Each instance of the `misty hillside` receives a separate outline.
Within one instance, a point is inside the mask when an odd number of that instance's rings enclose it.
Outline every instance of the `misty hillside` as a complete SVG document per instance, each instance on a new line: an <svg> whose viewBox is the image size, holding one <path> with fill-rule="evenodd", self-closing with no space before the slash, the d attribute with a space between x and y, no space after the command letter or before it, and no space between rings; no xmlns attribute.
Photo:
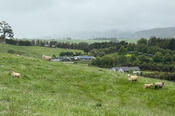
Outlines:
<svg viewBox="0 0 175 116"><path fill-rule="evenodd" d="M94 31L85 31L74 33L59 34L59 33L53 35L41 37L43 39L65 39L71 37L73 39L86 39L101 38L126 38L130 36L131 36L132 33L124 31L121 31L117 29L110 29L112 30Z"/></svg>
<svg viewBox="0 0 175 116"><path fill-rule="evenodd" d="M175 37L175 27L168 27L164 28L156 28L145 30L134 32L129 32L115 31L115 30L104 32L103 34L101 33L95 36L103 36L107 35L107 37L112 37L128 39L137 38L149 38L153 36L159 37L162 38L168 38Z"/></svg>
<svg viewBox="0 0 175 116"><path fill-rule="evenodd" d="M148 30L139 31L133 34L133 37L136 38L143 38L141 37L146 38L151 38L149 37L154 36L164 38L175 37L175 27L171 27L167 28L156 28Z"/></svg>
<svg viewBox="0 0 175 116"><path fill-rule="evenodd" d="M70 37L74 39L84 39L101 38L117 38L122 39L143 38L149 38L153 36L159 37L162 38L168 38L175 37L175 27L170 27L166 28L156 28L145 30L134 32L125 31L121 31L116 29L112 30L98 31L81 32L77 33L67 34L62 35L56 34L51 36L43 37L40 38L44 39L42 38L47 39L58 39L63 38Z"/></svg>
<svg viewBox="0 0 175 116"><path fill-rule="evenodd" d="M97 36L101 37L106 35L108 37L112 37L128 39L137 38L149 38L153 36L154 36L162 38L168 38L175 37L175 27L169 27L165 28L156 28L145 30L139 31L132 33L134 32L127 32L117 31L113 30L102 33L97 33L99 34L95 36L97 37ZM94 32L93 34L95 34Z"/></svg>

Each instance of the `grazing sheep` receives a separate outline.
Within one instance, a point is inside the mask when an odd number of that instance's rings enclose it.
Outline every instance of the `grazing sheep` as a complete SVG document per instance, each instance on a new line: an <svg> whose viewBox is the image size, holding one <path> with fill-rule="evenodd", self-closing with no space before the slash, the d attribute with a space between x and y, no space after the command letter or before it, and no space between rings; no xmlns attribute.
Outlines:
<svg viewBox="0 0 175 116"><path fill-rule="evenodd" d="M154 85L152 83L150 84L144 84L144 88L150 88Z"/></svg>
<svg viewBox="0 0 175 116"><path fill-rule="evenodd" d="M51 56L48 56L42 55L42 59L49 61L51 60Z"/></svg>
<svg viewBox="0 0 175 116"><path fill-rule="evenodd" d="M10 71L12 77L15 78L15 77L20 78L21 76L21 74L19 73L15 73L14 71Z"/></svg>
<svg viewBox="0 0 175 116"><path fill-rule="evenodd" d="M139 76L131 76L129 73L128 75L128 80L131 81L137 81L138 77Z"/></svg>
<svg viewBox="0 0 175 116"><path fill-rule="evenodd" d="M162 88L164 86L165 82L164 81L162 82L155 82L155 88Z"/></svg>

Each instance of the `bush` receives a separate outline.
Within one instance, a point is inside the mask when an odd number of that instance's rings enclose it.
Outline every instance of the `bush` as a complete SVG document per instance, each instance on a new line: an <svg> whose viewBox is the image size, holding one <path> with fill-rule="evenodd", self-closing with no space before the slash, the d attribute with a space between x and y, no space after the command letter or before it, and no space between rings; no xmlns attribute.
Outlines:
<svg viewBox="0 0 175 116"><path fill-rule="evenodd" d="M27 41L20 40L18 43L19 46L32 46L32 43L30 41L26 40Z"/></svg>
<svg viewBox="0 0 175 116"><path fill-rule="evenodd" d="M167 80L171 81L175 81L175 73L165 72L153 72L149 73L142 73L142 76L146 77L155 78Z"/></svg>
<svg viewBox="0 0 175 116"><path fill-rule="evenodd" d="M17 52L13 50L8 50L8 53L11 54L15 54Z"/></svg>
<svg viewBox="0 0 175 116"><path fill-rule="evenodd" d="M60 56L79 56L83 54L80 52L74 52L76 53L72 52L62 52L61 51Z"/></svg>
<svg viewBox="0 0 175 116"><path fill-rule="evenodd" d="M5 42L8 44L17 45L18 41L13 39L5 39Z"/></svg>
<svg viewBox="0 0 175 116"><path fill-rule="evenodd" d="M24 52L13 50L8 50L8 53L11 54L16 54L20 55L24 54Z"/></svg>
<svg viewBox="0 0 175 116"><path fill-rule="evenodd" d="M53 55L52 56L53 59L57 59L56 55L55 54Z"/></svg>

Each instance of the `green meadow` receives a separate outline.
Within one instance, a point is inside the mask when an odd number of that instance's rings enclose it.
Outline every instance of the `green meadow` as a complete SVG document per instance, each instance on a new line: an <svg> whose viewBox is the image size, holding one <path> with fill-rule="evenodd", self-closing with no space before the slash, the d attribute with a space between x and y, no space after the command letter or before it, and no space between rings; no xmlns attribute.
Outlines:
<svg viewBox="0 0 175 116"><path fill-rule="evenodd" d="M82 52L83 54L83 51L79 50L62 49L58 48L51 48L45 47L31 46L25 47L27 46L18 46L10 45L2 43L0 43L0 53L7 53L15 55L19 55L31 57L37 58L41 58L42 55L50 55L50 56L54 55L58 56L60 52L68 52L66 51L75 52Z"/></svg>
<svg viewBox="0 0 175 116"><path fill-rule="evenodd" d="M119 39L119 41L125 41L129 43L138 43L136 42L140 39L136 39L132 38L133 39Z"/></svg>
<svg viewBox="0 0 175 116"><path fill-rule="evenodd" d="M139 78L138 82L129 82L126 74L122 74L115 72L107 71L109 70L93 67L89 67L83 64L69 64L58 62L52 62L41 60L41 54L49 55L58 54L63 51L67 51L69 50L56 48L36 47L27 47L15 46L4 44L0 44L0 116L175 116L175 83L173 82L165 81L165 86L161 89L157 90L153 88L148 89L144 89L143 86L146 83L151 83L163 80L140 77ZM8 70L11 70L21 73L21 78L12 78Z"/></svg>

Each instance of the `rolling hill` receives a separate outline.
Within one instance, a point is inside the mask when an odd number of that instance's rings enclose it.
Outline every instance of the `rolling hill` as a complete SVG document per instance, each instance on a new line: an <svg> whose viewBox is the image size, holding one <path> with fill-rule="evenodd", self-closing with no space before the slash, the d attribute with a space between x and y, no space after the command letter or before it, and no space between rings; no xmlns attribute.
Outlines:
<svg viewBox="0 0 175 116"><path fill-rule="evenodd" d="M0 111L0 115L5 116L77 116L174 116L175 112L175 83L166 81L164 82L166 83L164 88L159 90L151 89L144 89L143 86L144 83L148 83L155 82L160 80L153 79L140 77L138 82L134 83L128 82L127 74L122 74L109 71L107 69L103 69L94 67L88 67L87 65L79 64L69 64L58 62L50 62L41 60L40 55L42 54L51 55L57 52L64 51L64 49L60 49L36 47L24 47L8 45L4 44L0 44ZM22 77L19 79L10 77L9 70L13 70L21 73ZM12 50L19 51L12 54L7 51ZM17 56L18 52L20 52L21 56Z"/></svg>
<svg viewBox="0 0 175 116"><path fill-rule="evenodd" d="M170 27L168 28L155 28L147 30L139 31L134 33L133 36L135 38L143 38L141 37L146 38L151 38L149 37L154 36L162 38L170 38L175 37L175 27Z"/></svg>
<svg viewBox="0 0 175 116"><path fill-rule="evenodd" d="M145 38L149 38L153 36L154 36L162 38L170 38L175 37L175 27L166 27L164 28L155 28L144 30L134 31L136 32L130 31L121 31L117 29L108 30L100 31L96 31L84 32L72 34L65 35L62 37L69 37L81 39L83 38L84 39L101 38L110 38L127 39L136 39ZM46 39L55 38L60 38L60 36L58 35L53 35L55 36L45 37L41 37Z"/></svg>

